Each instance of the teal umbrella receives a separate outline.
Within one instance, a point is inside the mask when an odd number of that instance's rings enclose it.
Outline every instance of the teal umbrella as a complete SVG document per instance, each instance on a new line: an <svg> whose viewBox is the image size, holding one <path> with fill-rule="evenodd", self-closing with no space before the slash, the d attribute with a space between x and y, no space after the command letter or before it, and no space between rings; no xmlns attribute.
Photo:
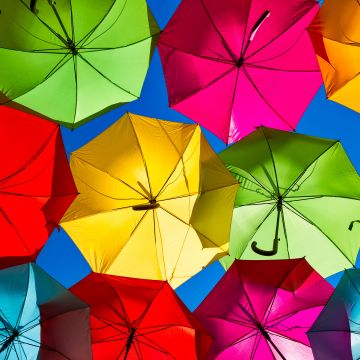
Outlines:
<svg viewBox="0 0 360 360"><path fill-rule="evenodd" d="M89 325L89 308L66 289L59 284L36 265L31 263L5 269L0 271L0 360L42 359L61 360L67 359L76 360L91 359L91 343Z"/></svg>

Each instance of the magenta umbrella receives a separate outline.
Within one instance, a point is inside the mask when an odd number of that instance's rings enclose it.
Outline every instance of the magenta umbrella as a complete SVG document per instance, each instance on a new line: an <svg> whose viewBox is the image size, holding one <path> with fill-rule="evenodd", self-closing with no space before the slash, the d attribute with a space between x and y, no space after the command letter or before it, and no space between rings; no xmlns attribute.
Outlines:
<svg viewBox="0 0 360 360"><path fill-rule="evenodd" d="M161 35L158 43L166 81L170 106L199 123L222 139L226 143L235 142L251 132L260 125L286 130L294 130L303 113L320 86L321 79L316 58L306 29L320 8L315 0L183 0Z"/></svg>
<svg viewBox="0 0 360 360"><path fill-rule="evenodd" d="M194 312L207 331L214 339L210 350L208 359L226 360L239 359L269 360L278 359L304 360L313 358L312 351L306 334L329 299L333 291L333 287L328 283L303 259L279 260L236 260L215 287Z"/></svg>

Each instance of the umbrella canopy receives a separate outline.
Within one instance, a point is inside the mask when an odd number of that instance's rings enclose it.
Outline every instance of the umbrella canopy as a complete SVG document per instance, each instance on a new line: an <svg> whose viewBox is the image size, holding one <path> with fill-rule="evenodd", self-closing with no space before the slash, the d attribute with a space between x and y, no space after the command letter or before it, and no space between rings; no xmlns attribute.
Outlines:
<svg viewBox="0 0 360 360"><path fill-rule="evenodd" d="M0 103L8 103L12 106L24 108L54 120L66 126L73 128L115 106L138 99L154 48L154 36L160 31L147 5L145 0L107 0L87 2L82 0L23 0L19 1L1 0L0 42Z"/></svg>
<svg viewBox="0 0 360 360"><path fill-rule="evenodd" d="M76 196L77 192L70 170L58 125L19 111L1 106L0 111L0 230L1 236L0 259L0 267L30 261L34 259L65 212L68 207Z"/></svg>
<svg viewBox="0 0 360 360"><path fill-rule="evenodd" d="M236 261L195 311L197 317L214 339L210 350L208 359L226 360L239 359L269 360L278 359L304 360L313 358L306 332L311 326L331 295L333 290L332 286L328 283L303 259L292 260L252 261Z"/></svg>
<svg viewBox="0 0 360 360"><path fill-rule="evenodd" d="M360 228L357 223L352 230L353 221L359 219L360 209L360 178L339 142L261 127L247 137L223 151L220 156L228 168L238 180L240 185L235 202L231 232L230 247L229 254L236 258L253 259L264 259L264 255L276 258L295 258L306 256L310 264L325 277L349 267L354 266L360 245ZM228 257L225 264L231 261Z"/></svg>
<svg viewBox="0 0 360 360"><path fill-rule="evenodd" d="M152 359L165 360L169 359L186 360L205 360L211 340L166 281L136 279L102 274L92 273L70 289L73 293L90 305L90 316L93 359L122 360L139 360Z"/></svg>
<svg viewBox="0 0 360 360"><path fill-rule="evenodd" d="M25 360L29 359L60 360L78 360L91 359L91 341L89 327L89 308L37 266L33 263L0 270L0 360Z"/></svg>
<svg viewBox="0 0 360 360"><path fill-rule="evenodd" d="M360 29L359 25L360 19L360 2L352 0L325 0L320 11L309 28L309 31L318 60L325 85L327 98L350 108L360 113L360 79L359 75L360 69Z"/></svg>
<svg viewBox="0 0 360 360"><path fill-rule="evenodd" d="M71 154L71 168L80 193L61 221L62 226L82 252L94 271L104 273L149 279L168 280L172 286L178 286L208 264L227 252L232 211L238 184L218 158L202 134L199 126L158 120L127 113L109 128L87 144Z"/></svg>
<svg viewBox="0 0 360 360"><path fill-rule="evenodd" d="M345 270L341 279L332 296L307 334L313 350L314 356L316 360L348 360L359 359L360 355L360 269L352 269L350 270Z"/></svg>
<svg viewBox="0 0 360 360"><path fill-rule="evenodd" d="M261 1L257 0L183 0L174 15L165 28L159 39L159 49L167 86L170 106L199 123L218 136L226 143L234 142L253 131L256 126L261 125L287 130L293 130L321 84L321 77L315 55L306 28L310 23L318 10L318 3L314 0Z"/></svg>

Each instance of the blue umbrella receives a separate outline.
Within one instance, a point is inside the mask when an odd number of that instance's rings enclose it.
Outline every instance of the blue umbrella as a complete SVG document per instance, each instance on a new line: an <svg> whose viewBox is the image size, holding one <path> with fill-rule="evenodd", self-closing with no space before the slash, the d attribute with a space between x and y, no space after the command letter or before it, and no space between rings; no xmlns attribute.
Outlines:
<svg viewBox="0 0 360 360"><path fill-rule="evenodd" d="M344 272L341 279L332 296L307 334L311 344L314 356L316 360L351 360L360 358L360 269L351 269Z"/></svg>
<svg viewBox="0 0 360 360"><path fill-rule="evenodd" d="M34 263L30 263L5 269L0 271L0 360L41 359L61 360L65 359L78 360L91 358L91 343L89 327L89 308L66 289L48 275Z"/></svg>

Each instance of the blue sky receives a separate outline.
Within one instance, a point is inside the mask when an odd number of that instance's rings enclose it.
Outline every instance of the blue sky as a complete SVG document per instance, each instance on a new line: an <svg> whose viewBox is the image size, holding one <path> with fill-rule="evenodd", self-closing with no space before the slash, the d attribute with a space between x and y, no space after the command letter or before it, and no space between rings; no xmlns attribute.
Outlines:
<svg viewBox="0 0 360 360"><path fill-rule="evenodd" d="M147 75L142 92L141 99L114 110L72 131L62 127L62 132L66 149L68 154L86 143L107 128L127 111L173 121L191 122L188 118L168 108L166 89L159 57L158 51L156 50ZM353 111L333 102L326 100L323 86L313 100L297 127L297 132L314 136L329 138L340 140L357 170L359 173L360 167L360 144L359 140L360 130L360 116ZM68 287L78 281L89 273L90 268L68 236L62 231L55 231L52 235L37 259L37 263L63 284ZM196 306L224 273L219 263L215 263L178 288L177 292L186 304L192 309ZM164 27L179 3L179 0L148 0L149 5L162 29ZM204 131L206 137L216 152L220 151L225 148L224 144L209 132ZM333 284L337 283L340 276L336 275L328 280Z"/></svg>

